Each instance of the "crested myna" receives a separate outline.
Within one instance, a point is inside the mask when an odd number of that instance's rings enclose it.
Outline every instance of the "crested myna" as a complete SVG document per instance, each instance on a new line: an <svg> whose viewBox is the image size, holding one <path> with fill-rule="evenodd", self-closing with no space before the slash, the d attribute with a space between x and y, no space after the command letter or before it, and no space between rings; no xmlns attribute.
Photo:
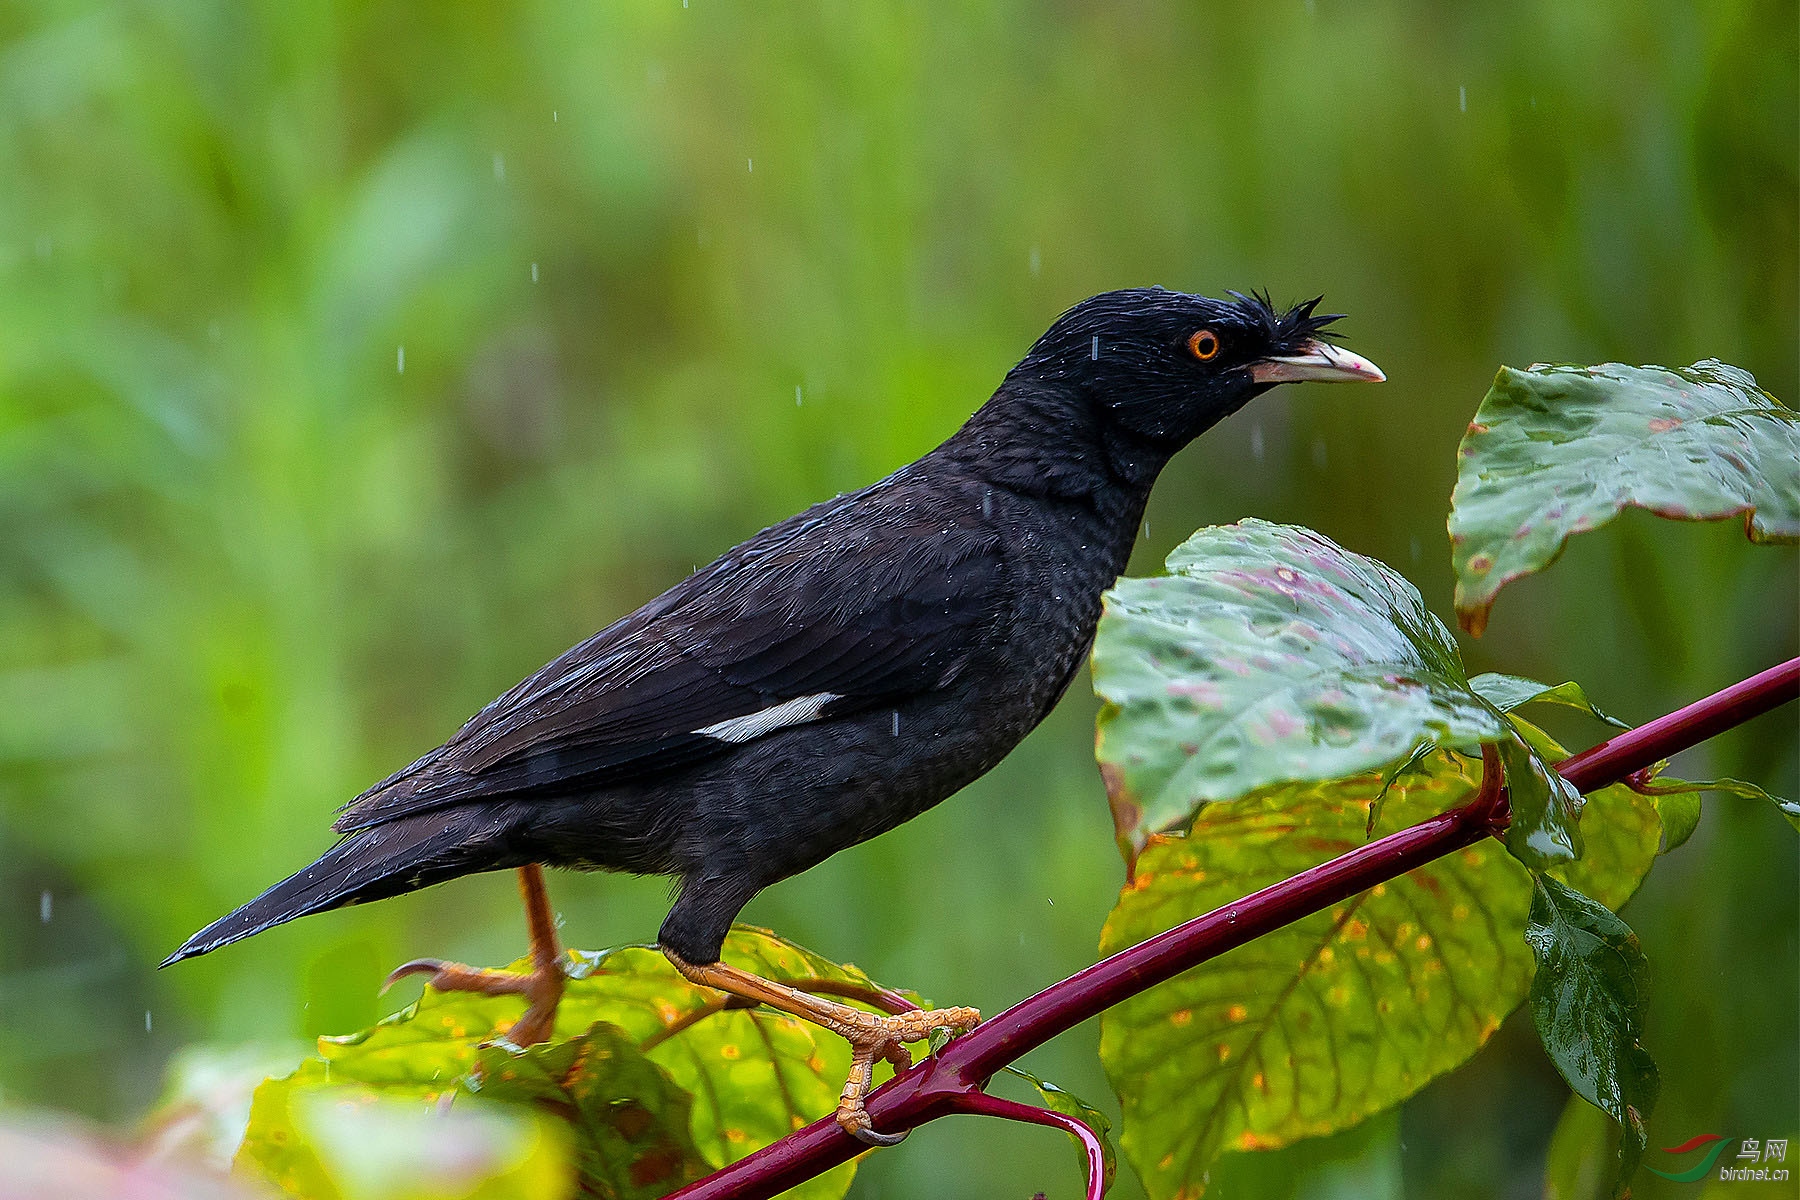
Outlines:
<svg viewBox="0 0 1800 1200"><path fill-rule="evenodd" d="M850 1039L855 1063L837 1114L842 1127L874 1145L892 1140L871 1129L862 1101L876 1057L908 1065L902 1045L942 1026L960 1033L980 1019L970 1008L881 1017L765 980L718 961L728 926L756 892L915 817L991 769L1048 713L1077 673L1093 637L1104 592L1126 566L1154 480L1177 450L1260 393L1284 381L1382 380L1372 363L1328 343L1312 301L1280 314L1261 296L1216 299L1153 288L1099 294L1062 314L968 421L938 447L875 484L821 503L763 531L569 651L488 705L442 745L351 801L334 824L342 839L317 861L193 936L167 962L205 953L299 916L400 894L475 872L517 867L528 905L535 969L522 975L422 960L395 973L427 972L436 988L521 993L530 1006L506 1037L521 1046L547 1037L564 977L539 865L675 876L680 892L658 934L663 951L687 979L814 1021Z"/></svg>

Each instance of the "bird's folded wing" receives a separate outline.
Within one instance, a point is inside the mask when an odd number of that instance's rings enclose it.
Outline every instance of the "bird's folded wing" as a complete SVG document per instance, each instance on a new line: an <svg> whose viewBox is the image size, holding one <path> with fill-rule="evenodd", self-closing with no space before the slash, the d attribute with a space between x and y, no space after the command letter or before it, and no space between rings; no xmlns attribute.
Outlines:
<svg viewBox="0 0 1800 1200"><path fill-rule="evenodd" d="M990 529L921 528L903 516L845 531L829 511L810 513L767 531L557 659L488 706L444 745L351 802L336 824L344 832L469 799L561 794L643 778L711 756L783 728L900 701L953 683L996 620L999 546Z"/></svg>

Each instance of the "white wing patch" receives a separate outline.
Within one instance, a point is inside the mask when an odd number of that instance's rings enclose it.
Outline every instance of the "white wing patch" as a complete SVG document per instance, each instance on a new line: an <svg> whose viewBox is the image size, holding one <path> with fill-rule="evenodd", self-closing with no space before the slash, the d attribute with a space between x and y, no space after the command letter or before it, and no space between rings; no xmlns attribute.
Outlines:
<svg viewBox="0 0 1800 1200"><path fill-rule="evenodd" d="M825 706L841 696L831 693L819 693L789 700L751 714L721 721L693 732L730 743L745 742L765 735L778 729L816 720Z"/></svg>

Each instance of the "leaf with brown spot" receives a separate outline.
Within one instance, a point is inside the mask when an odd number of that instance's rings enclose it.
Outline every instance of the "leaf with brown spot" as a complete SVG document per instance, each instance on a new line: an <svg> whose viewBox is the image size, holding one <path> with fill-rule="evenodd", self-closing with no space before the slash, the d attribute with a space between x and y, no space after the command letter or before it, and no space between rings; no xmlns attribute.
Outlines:
<svg viewBox="0 0 1800 1200"><path fill-rule="evenodd" d="M1209 803L1235 799L1273 785L1345 778L1371 771L1400 772L1421 755L1439 749L1474 754L1492 744L1504 762L1514 813L1506 844L1527 864L1540 869L1579 855L1578 797L1521 741L1503 715L1471 687L1452 633L1427 609L1414 586L1385 565L1302 528L1250 520L1199 531L1167 558L1167 577L1121 580L1106 595L1092 658L1094 689L1104 703L1097 724L1096 753L1113 807L1117 836L1129 865L1151 835L1178 831Z"/></svg>
<svg viewBox="0 0 1800 1200"><path fill-rule="evenodd" d="M1712 359L1680 369L1618 365L1501 367L1458 451L1458 472L1448 524L1456 577L1455 607L1464 629L1479 636L1499 590L1514 579L1542 570L1557 559L1570 535L1604 526L1629 506L1674 519L1713 520L1740 517L1752 542L1800 541L1800 416L1760 389L1747 372Z"/></svg>
<svg viewBox="0 0 1800 1200"><path fill-rule="evenodd" d="M1526 994L1532 959L1523 937L1531 902L1531 874L1490 839L1276 931L1116 1006L1101 1017L1101 1057L1124 1111L1122 1146L1154 1200L1201 1194L1212 1162L1222 1151L1272 1148L1348 1128L1404 1099L1473 1055ZM1108 919L1100 949L1109 954L1363 844L1369 809L1383 784L1373 772L1344 781L1272 786L1243 799L1200 809L1187 836L1153 837L1141 858L1140 885L1126 888ZM1655 857L1661 830L1653 804L1622 786L1586 798L1587 851L1581 860L1555 872L1615 907L1627 899ZM1401 828L1473 797L1480 764L1439 750L1389 789L1379 833ZM1545 737L1541 750L1557 760L1562 749Z"/></svg>
<svg viewBox="0 0 1800 1200"><path fill-rule="evenodd" d="M466 1085L480 1097L543 1106L563 1116L574 1133L577 1173L589 1190L627 1200L652 1200L706 1175L712 1169L696 1150L689 1132L690 1095L640 1052L636 1042L615 1026L596 1021L584 1034L513 1053L495 1046L479 1050L480 1072Z"/></svg>

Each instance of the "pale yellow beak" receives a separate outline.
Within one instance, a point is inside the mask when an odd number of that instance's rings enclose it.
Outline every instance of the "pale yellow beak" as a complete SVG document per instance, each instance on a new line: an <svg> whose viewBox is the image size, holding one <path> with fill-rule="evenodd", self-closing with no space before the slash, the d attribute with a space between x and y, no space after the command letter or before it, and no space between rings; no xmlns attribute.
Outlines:
<svg viewBox="0 0 1800 1200"><path fill-rule="evenodd" d="M1376 365L1356 353L1317 339L1305 343L1302 354L1267 358L1250 365L1251 376L1259 383L1272 383L1306 381L1329 382L1383 382L1386 377Z"/></svg>

